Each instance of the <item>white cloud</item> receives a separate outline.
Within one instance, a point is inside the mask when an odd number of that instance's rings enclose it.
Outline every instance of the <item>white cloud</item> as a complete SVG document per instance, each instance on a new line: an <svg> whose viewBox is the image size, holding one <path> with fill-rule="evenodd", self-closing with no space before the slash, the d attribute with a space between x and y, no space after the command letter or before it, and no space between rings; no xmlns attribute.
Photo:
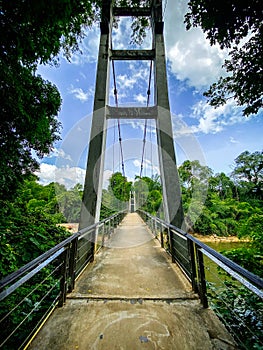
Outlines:
<svg viewBox="0 0 263 350"><path fill-rule="evenodd" d="M39 182L43 185L47 185L52 182L56 182L63 185L68 189L73 188L76 184L80 183L84 186L86 170L82 168L78 167L71 167L67 166L63 167L58 167L55 165L44 163L40 163L40 171L35 173L39 178ZM113 173L111 170L106 169L103 174L103 188L108 188L109 180Z"/></svg>
<svg viewBox="0 0 263 350"><path fill-rule="evenodd" d="M131 63L125 66L127 68L123 71L119 75L115 68L116 73L116 77L118 97L118 101L122 104L125 99L126 106L128 100L131 104L133 102L140 102L145 95L144 99L145 103L147 99L147 91L149 82L150 70L150 66L149 62L142 62L140 61L135 63Z"/></svg>
<svg viewBox="0 0 263 350"><path fill-rule="evenodd" d="M136 64L132 65L131 63L128 68L128 74L119 75L118 74L116 78L117 82L117 86L120 88L127 88L131 89L135 87L135 84L139 84L138 85L142 82L147 82L148 85L149 73L149 69L145 64L145 63L140 62Z"/></svg>
<svg viewBox="0 0 263 350"><path fill-rule="evenodd" d="M234 100L230 100L224 105L217 108L212 107L202 100L197 103L197 104L193 106L193 117L199 119L198 131L206 133L216 133L222 130L226 127L230 125L238 124L246 122L248 119L244 118L242 114L242 108L237 106Z"/></svg>
<svg viewBox="0 0 263 350"><path fill-rule="evenodd" d="M160 170L158 165L154 165L149 159L144 159L143 165L143 169L153 170L151 171L154 173L160 174ZM139 159L135 159L133 162L134 167L139 168L137 169L141 169L141 161Z"/></svg>
<svg viewBox="0 0 263 350"><path fill-rule="evenodd" d="M98 27L93 26L92 28L87 29L85 33L85 37L79 45L80 51L73 53L70 59L70 64L79 65L77 66L82 66L86 63L93 63L97 61L98 51L99 45L100 31Z"/></svg>
<svg viewBox="0 0 263 350"><path fill-rule="evenodd" d="M135 101L139 102L141 104L145 104L147 100L147 97L142 95L141 93L137 95L136 94L134 98L135 100Z"/></svg>
<svg viewBox="0 0 263 350"><path fill-rule="evenodd" d="M91 88L86 92L83 91L82 88L74 88L72 85L70 89L69 88L69 92L71 95L72 93L74 97L82 102L86 102L89 98L90 97L92 97L94 92L93 93L93 88Z"/></svg>
<svg viewBox="0 0 263 350"><path fill-rule="evenodd" d="M133 164L136 168L140 168L141 166L141 162L137 159L136 158L133 162Z"/></svg>
<svg viewBox="0 0 263 350"><path fill-rule="evenodd" d="M192 106L192 112L190 117L198 122L189 126L184 123L179 123L175 129L177 134L178 135L194 133L215 134L222 131L228 126L236 124L241 124L249 121L249 118L245 118L242 114L242 108L237 106L234 100L228 100L226 104L217 108L211 107L205 100L201 100ZM177 127L180 124L180 128Z"/></svg>
<svg viewBox="0 0 263 350"><path fill-rule="evenodd" d="M79 167L68 167L70 166L62 167L60 168L55 165L45 163L41 163L40 166L40 171L35 173L40 178L39 182L43 185L46 185L52 182L57 182L63 185L68 189L72 188L73 187L78 183L84 184L85 174L85 170Z"/></svg>
<svg viewBox="0 0 263 350"><path fill-rule="evenodd" d="M124 88L133 88L135 83L137 82L137 79L133 76L129 76L126 74L124 75L118 75L117 78L117 83L119 87Z"/></svg>
<svg viewBox="0 0 263 350"><path fill-rule="evenodd" d="M72 159L70 155L65 153L65 151L61 148L56 148L56 146L48 156L45 157L48 158L58 157L63 159L72 161Z"/></svg>
<svg viewBox="0 0 263 350"><path fill-rule="evenodd" d="M113 30L112 40L113 44L113 49L129 49L131 48L136 49L134 48L143 49L149 49L151 48L152 40L151 32L150 30L146 32L146 36L143 41L142 45L132 44L131 41L131 33L132 35L131 29L132 19L129 17L121 17L118 22L118 28Z"/></svg>
<svg viewBox="0 0 263 350"><path fill-rule="evenodd" d="M186 80L189 85L199 89L207 86L214 82L220 75L225 74L222 69L222 65L227 54L227 52L222 50L216 45L211 47L209 42L200 28L193 28L186 32L184 21L184 16L187 11L187 0L168 0L165 19L165 35L167 51L167 55L172 73L180 80Z"/></svg>
<svg viewBox="0 0 263 350"><path fill-rule="evenodd" d="M238 141L233 137L230 137L230 143L234 144L238 144L240 142Z"/></svg>
<svg viewBox="0 0 263 350"><path fill-rule="evenodd" d="M103 178L103 188L106 189L107 189L109 184L109 180L113 173L114 172L108 169L106 169L105 171L104 169Z"/></svg>

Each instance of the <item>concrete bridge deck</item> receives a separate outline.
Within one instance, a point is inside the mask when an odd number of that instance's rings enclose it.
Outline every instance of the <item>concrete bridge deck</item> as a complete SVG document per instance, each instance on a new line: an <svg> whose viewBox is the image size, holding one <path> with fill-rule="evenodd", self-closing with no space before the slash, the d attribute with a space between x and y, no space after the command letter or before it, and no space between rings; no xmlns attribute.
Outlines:
<svg viewBox="0 0 263 350"><path fill-rule="evenodd" d="M171 262L165 251L161 248L159 243L151 234L139 216L135 213L130 213L125 218L112 237L107 246L96 255L95 262L89 265L77 282L74 292L70 294L64 307L56 309L28 349L39 350L49 349L56 350L86 350L90 349L101 350L175 349L177 350L236 349L234 342L211 310L203 309L197 296L191 290L191 286L177 266Z"/></svg>

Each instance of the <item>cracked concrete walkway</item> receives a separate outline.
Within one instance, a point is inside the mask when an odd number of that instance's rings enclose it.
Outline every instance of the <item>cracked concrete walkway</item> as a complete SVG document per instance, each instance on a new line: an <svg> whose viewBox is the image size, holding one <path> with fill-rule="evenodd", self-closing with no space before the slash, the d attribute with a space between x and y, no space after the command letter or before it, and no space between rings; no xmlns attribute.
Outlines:
<svg viewBox="0 0 263 350"><path fill-rule="evenodd" d="M231 350L236 349L234 341L210 309L203 309L197 296L191 291L191 286L177 266L171 262L165 251L161 248L159 242L154 238L137 213L129 213L107 243L106 247L97 254L94 263L90 264L78 280L75 289L68 297L64 307L56 309L28 349L39 350L49 349L56 350L69 350L73 349L86 350L90 349L107 350L119 349L128 350L147 349L206 350L211 349Z"/></svg>

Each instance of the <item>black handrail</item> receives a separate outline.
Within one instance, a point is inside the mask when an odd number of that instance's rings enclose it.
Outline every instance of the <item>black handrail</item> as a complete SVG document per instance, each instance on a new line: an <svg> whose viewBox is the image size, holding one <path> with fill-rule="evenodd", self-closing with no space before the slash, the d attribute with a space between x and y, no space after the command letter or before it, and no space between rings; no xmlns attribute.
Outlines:
<svg viewBox="0 0 263 350"><path fill-rule="evenodd" d="M32 270L44 261L51 257L54 254L62 248L67 246L75 240L75 239L80 237L84 235L85 233L90 231L94 229L104 223L110 220L115 216L120 214L123 212L119 212L119 213L111 215L111 216L96 223L75 233L71 236L67 238L41 255L20 268L7 276L6 276L1 280L0 281L0 290L4 289L7 285L11 283L17 279L21 277L26 273L31 271Z"/></svg>
<svg viewBox="0 0 263 350"><path fill-rule="evenodd" d="M40 264L44 261L46 260L62 248L66 246L70 243L75 239L80 236L80 232L77 232L63 241L59 243L59 244L52 248L33 260L28 263L19 269L10 274L2 279L0 282L0 289L4 288L6 286L11 283L15 280L19 278L25 273L30 271Z"/></svg>
<svg viewBox="0 0 263 350"><path fill-rule="evenodd" d="M194 243L200 248L204 249L204 250L224 264L235 272L236 272L243 277L260 289L263 289L263 279L247 270L239 265L228 258L224 256L196 238L177 227L173 225L169 224L163 220L157 217L155 217L148 213L144 211L140 210L137 211L140 212L154 220L162 224L168 228L175 231L188 239Z"/></svg>

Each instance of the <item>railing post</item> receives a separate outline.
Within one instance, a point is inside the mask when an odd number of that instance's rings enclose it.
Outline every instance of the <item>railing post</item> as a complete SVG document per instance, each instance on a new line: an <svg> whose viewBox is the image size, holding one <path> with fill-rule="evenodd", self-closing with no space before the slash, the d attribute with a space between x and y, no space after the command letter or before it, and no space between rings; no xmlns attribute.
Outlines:
<svg viewBox="0 0 263 350"><path fill-rule="evenodd" d="M91 243L90 241L91 246L90 251L91 255L90 262L93 262L94 260L96 245L96 241L97 231L98 227L96 226L93 231L91 235Z"/></svg>
<svg viewBox="0 0 263 350"><path fill-rule="evenodd" d="M105 223L103 223L102 230L102 241L101 246L104 247L105 241Z"/></svg>
<svg viewBox="0 0 263 350"><path fill-rule="evenodd" d="M111 234L111 220L109 219L107 223L107 228L108 240L110 238Z"/></svg>
<svg viewBox="0 0 263 350"><path fill-rule="evenodd" d="M163 231L165 235L166 240L165 242L163 237L163 241L164 247L168 252L171 252L170 241L170 239L168 229L166 226ZM165 247L165 244L167 244L167 247Z"/></svg>
<svg viewBox="0 0 263 350"><path fill-rule="evenodd" d="M197 281L196 263L195 256L195 252L194 243L189 239L187 239L188 244L188 248L189 258L191 269L191 276L192 288L194 292L198 292Z"/></svg>
<svg viewBox="0 0 263 350"><path fill-rule="evenodd" d="M174 242L173 237L173 233L171 229L169 227L168 229L168 234L169 240L170 250L172 258L172 263L175 263L176 262L175 255Z"/></svg>
<svg viewBox="0 0 263 350"><path fill-rule="evenodd" d="M160 236L161 242L161 247L164 248L164 244L163 231L163 225L161 224Z"/></svg>
<svg viewBox="0 0 263 350"><path fill-rule="evenodd" d="M62 255L61 275L60 286L60 296L58 304L59 307L62 307L64 304L66 300L67 288L67 268L69 260L69 247L67 246Z"/></svg>
<svg viewBox="0 0 263 350"><path fill-rule="evenodd" d="M155 218L154 223L154 233L156 239L157 237L158 232L157 227L157 221Z"/></svg>
<svg viewBox="0 0 263 350"><path fill-rule="evenodd" d="M107 232L108 240L110 238L111 234L111 227L110 220L108 220L107 223Z"/></svg>
<svg viewBox="0 0 263 350"><path fill-rule="evenodd" d="M75 284L75 273L77 256L78 238L77 236L71 243L70 248L69 267L69 279L68 292L72 292L74 288Z"/></svg>
<svg viewBox="0 0 263 350"><path fill-rule="evenodd" d="M206 287L205 271L204 266L203 254L199 248L197 248L197 254L198 272L199 285L198 287L199 291L199 295L204 308L208 308L207 290Z"/></svg>

